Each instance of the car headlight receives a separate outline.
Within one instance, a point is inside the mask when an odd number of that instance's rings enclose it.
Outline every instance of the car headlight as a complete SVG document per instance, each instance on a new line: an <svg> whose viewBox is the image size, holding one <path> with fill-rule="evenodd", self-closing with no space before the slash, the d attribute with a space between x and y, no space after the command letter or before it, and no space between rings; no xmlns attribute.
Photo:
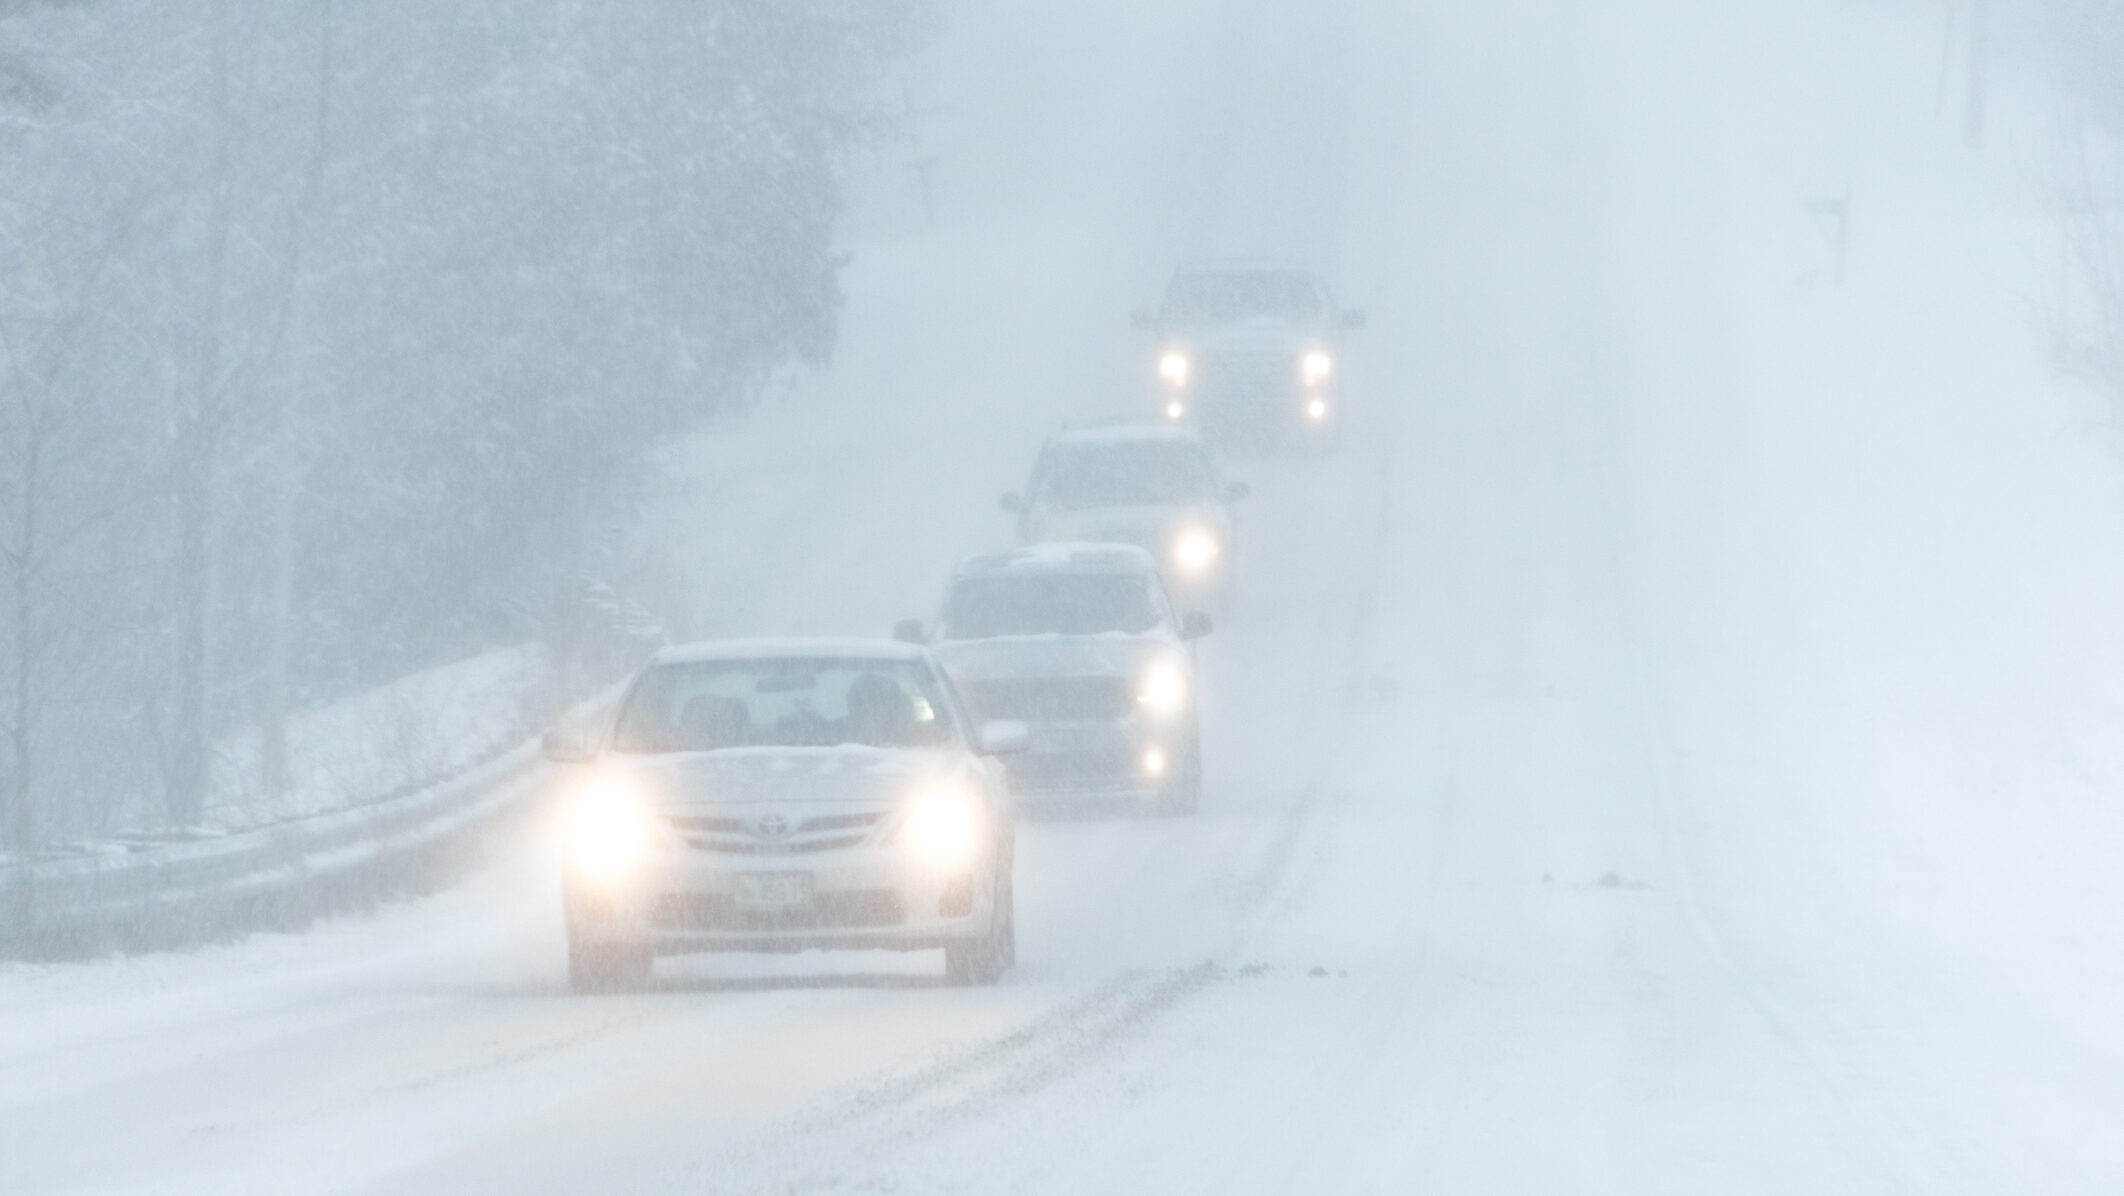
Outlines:
<svg viewBox="0 0 2124 1196"><path fill-rule="evenodd" d="M1161 356L1158 365L1158 373L1168 383L1176 387L1185 386L1191 374L1192 363L1187 353L1177 350L1169 350Z"/></svg>
<svg viewBox="0 0 2124 1196"><path fill-rule="evenodd" d="M1317 386L1331 376L1334 366L1333 359L1327 352L1313 351L1305 354L1302 360L1302 371L1306 386Z"/></svg>
<svg viewBox="0 0 2124 1196"><path fill-rule="evenodd" d="M922 792L908 808L899 835L900 842L922 862L936 869L965 867L972 862L985 834L986 818L981 804L974 796L958 789L946 787Z"/></svg>
<svg viewBox="0 0 2124 1196"><path fill-rule="evenodd" d="M1213 564L1221 554L1222 549L1218 538L1206 528L1195 527L1183 530L1172 543L1172 562L1184 573L1200 573Z"/></svg>
<svg viewBox="0 0 2124 1196"><path fill-rule="evenodd" d="M1168 402L1165 408L1165 413L1168 419L1177 421L1185 416L1186 409L1184 404L1176 399Z"/></svg>
<svg viewBox="0 0 2124 1196"><path fill-rule="evenodd" d="M1325 419L1328 413L1328 405L1325 399L1315 397L1307 402L1305 409L1306 416L1311 420L1318 421Z"/></svg>
<svg viewBox="0 0 2124 1196"><path fill-rule="evenodd" d="M567 820L565 850L571 870L595 883L609 884L623 879L641 865L654 845L654 820L639 792L623 782L609 777L593 781L574 801Z"/></svg>
<svg viewBox="0 0 2124 1196"><path fill-rule="evenodd" d="M1178 666L1169 661L1161 661L1152 667L1145 675L1138 693L1138 704L1154 716L1166 717L1178 712L1186 703L1188 687L1186 676Z"/></svg>

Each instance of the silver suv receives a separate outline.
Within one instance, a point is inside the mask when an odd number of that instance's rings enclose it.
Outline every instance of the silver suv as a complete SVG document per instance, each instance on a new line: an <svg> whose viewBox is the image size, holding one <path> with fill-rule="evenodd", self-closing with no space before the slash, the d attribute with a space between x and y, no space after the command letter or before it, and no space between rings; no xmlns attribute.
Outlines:
<svg viewBox="0 0 2124 1196"><path fill-rule="evenodd" d="M1172 596L1182 608L1229 611L1237 589L1236 503L1250 494L1247 485L1225 481L1203 442L1191 429L1151 423L1065 429L1048 440L1037 457L1026 491L1003 495L1002 507L1017 514L1020 543L1108 541L1139 546L1152 555Z"/></svg>
<svg viewBox="0 0 2124 1196"><path fill-rule="evenodd" d="M976 718L1021 723L1028 728L1027 748L1008 762L1009 785L1021 803L1104 798L1157 813L1186 814L1196 809L1202 782L1193 641L1211 632L1208 615L1175 611L1149 554L1135 547L1098 543L1054 543L970 558L952 576L933 627L904 621L895 634L931 643Z"/></svg>
<svg viewBox="0 0 2124 1196"><path fill-rule="evenodd" d="M1134 314L1136 328L1156 334L1154 374L1158 409L1171 422L1191 420L1216 440L1326 447L1336 443L1343 420L1342 335L1364 325L1363 312L1340 307L1324 282L1306 270L1259 262L1222 262L1183 268L1171 278L1159 308Z"/></svg>

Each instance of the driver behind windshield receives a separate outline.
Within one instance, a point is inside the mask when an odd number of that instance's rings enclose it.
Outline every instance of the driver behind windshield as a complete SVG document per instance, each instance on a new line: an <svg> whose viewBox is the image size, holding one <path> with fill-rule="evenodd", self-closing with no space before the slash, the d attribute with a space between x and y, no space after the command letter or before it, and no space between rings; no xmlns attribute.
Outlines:
<svg viewBox="0 0 2124 1196"><path fill-rule="evenodd" d="M792 667L786 662L717 661L660 665L646 673L621 715L615 738L615 750L634 753L709 751L740 747L828 747L849 744L891 749L940 746L952 731L923 671L918 666L857 661L825 661Z"/></svg>

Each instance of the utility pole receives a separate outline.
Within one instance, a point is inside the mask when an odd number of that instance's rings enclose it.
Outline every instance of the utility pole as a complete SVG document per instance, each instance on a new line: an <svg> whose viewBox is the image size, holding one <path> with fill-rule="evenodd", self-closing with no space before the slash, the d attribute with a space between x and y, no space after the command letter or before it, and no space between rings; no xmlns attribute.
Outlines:
<svg viewBox="0 0 2124 1196"><path fill-rule="evenodd" d="M34 572L38 562L41 458L44 439L40 410L25 390L28 384L11 340L0 328L0 345L5 345L24 422L22 482L17 544L11 553L14 579L12 599L16 635L11 727L13 755L7 821L2 837L17 856L16 884L8 913L16 926L26 932L33 929L36 910L34 863L37 845L34 724L36 715L32 675L39 644L35 626Z"/></svg>
<svg viewBox="0 0 2124 1196"><path fill-rule="evenodd" d="M287 330L283 347L288 360L284 391L274 409L273 500L266 708L261 729L260 773L263 786L276 805L284 801L291 786L287 734L292 701L290 682L295 563L295 515L307 454L301 445L300 417L309 378L307 367L310 348L309 300L304 281L305 235L320 199L330 129L334 65L335 12L332 0L322 0L318 38L318 90L311 155L293 223L288 265Z"/></svg>
<svg viewBox="0 0 2124 1196"><path fill-rule="evenodd" d="M214 538L216 466L224 372L222 329L230 204L229 0L217 0L211 12L209 89L212 150L200 313L192 338L192 377L176 418L177 615L168 807L168 821L179 828L202 824L210 775L211 623L214 604Z"/></svg>

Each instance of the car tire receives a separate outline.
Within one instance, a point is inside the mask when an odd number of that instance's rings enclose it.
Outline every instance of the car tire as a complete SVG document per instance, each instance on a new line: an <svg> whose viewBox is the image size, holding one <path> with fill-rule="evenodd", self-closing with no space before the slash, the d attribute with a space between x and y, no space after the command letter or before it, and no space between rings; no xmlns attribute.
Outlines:
<svg viewBox="0 0 2124 1196"><path fill-rule="evenodd" d="M587 943L571 939L569 945L569 981L571 989L578 993L604 993L634 991L645 986L653 970L653 953L643 948L624 944Z"/></svg>
<svg viewBox="0 0 2124 1196"><path fill-rule="evenodd" d="M1014 886L1006 879L999 889L996 908L988 933L980 938L946 947L946 980L958 986L986 986L995 984L1015 962Z"/></svg>

